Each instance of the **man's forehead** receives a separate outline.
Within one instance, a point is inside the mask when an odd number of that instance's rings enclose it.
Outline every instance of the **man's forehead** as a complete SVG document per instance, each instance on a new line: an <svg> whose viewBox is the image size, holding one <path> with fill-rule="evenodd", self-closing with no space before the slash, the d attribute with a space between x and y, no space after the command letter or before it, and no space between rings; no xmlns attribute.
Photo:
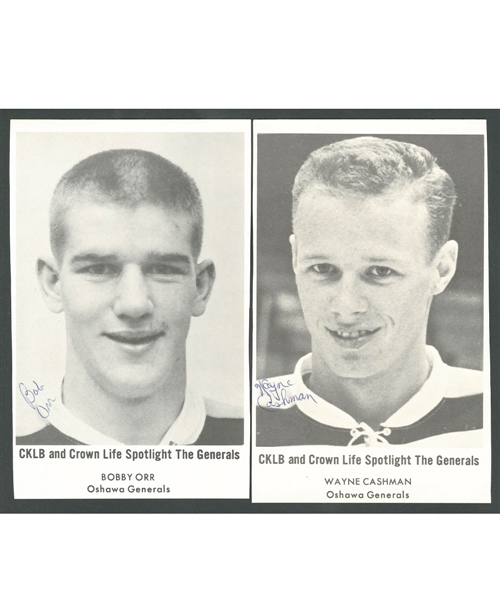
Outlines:
<svg viewBox="0 0 500 600"><path fill-rule="evenodd" d="M64 211L66 215L76 212L80 214L100 212L118 216L124 214L136 215L142 212L161 212L171 218L191 218L189 212L180 208L159 201L154 198L145 197L138 199L134 197L125 197L118 199L102 196L91 196L83 193L72 196L70 202L68 202Z"/></svg>
<svg viewBox="0 0 500 600"><path fill-rule="evenodd" d="M163 224L171 224L176 228L191 229L194 223L193 217L186 211L179 208L167 206L156 202L146 200L135 203L122 203L110 201L97 201L81 198L74 202L66 208L62 217L63 226L67 237L83 220L87 222L94 221L98 223L108 224L112 227L114 223L118 224L124 222L140 226L148 221L159 222Z"/></svg>
<svg viewBox="0 0 500 600"><path fill-rule="evenodd" d="M300 197L294 221L305 222L321 220L328 226L328 218L324 222L325 217L329 217L333 220L342 218L363 219L377 219L381 224L397 219L401 223L411 223L415 218L428 225L429 213L426 204L418 199L418 194L411 186L401 186L387 191L387 193L376 195L361 194L342 190L332 190L324 186L311 186L304 191Z"/></svg>
<svg viewBox="0 0 500 600"><path fill-rule="evenodd" d="M430 245L428 230L429 218L427 207L423 203L415 201L410 190L402 190L383 196L337 195L326 189L315 188L307 191L301 199L294 221L294 231L301 250L311 254L319 254L344 247L364 253L367 258L385 257L390 258L403 251L407 253L413 248L416 253L421 247L426 255Z"/></svg>
<svg viewBox="0 0 500 600"><path fill-rule="evenodd" d="M192 255L193 219L186 211L163 206L150 202L144 202L130 206L111 202L99 202L83 200L69 207L63 218L65 244L64 253L70 248L76 251L75 245L92 247L98 252L106 253L111 246L121 245L124 250L130 240L139 241L145 248L154 243L161 243L162 247L152 250L158 252L167 252L169 245L182 243Z"/></svg>

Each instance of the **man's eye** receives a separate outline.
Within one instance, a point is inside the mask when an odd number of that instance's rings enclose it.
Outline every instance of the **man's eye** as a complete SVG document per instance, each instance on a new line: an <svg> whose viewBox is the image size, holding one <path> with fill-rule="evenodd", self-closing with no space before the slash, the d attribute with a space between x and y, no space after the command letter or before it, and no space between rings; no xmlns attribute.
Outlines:
<svg viewBox="0 0 500 600"><path fill-rule="evenodd" d="M187 273L187 268L175 265L160 263L150 265L146 268L146 272L151 275L158 276L166 276L183 275Z"/></svg>
<svg viewBox="0 0 500 600"><path fill-rule="evenodd" d="M390 268L382 266L374 266L368 269L368 274L373 277L382 279L398 274Z"/></svg>
<svg viewBox="0 0 500 600"><path fill-rule="evenodd" d="M311 267L311 268L315 273L323 275L328 275L333 274L336 270L336 269L333 265L326 263L319 263L321 264L316 264Z"/></svg>
<svg viewBox="0 0 500 600"><path fill-rule="evenodd" d="M97 276L110 276L116 274L118 270L116 266L107 264L92 264L94 265L89 265L85 267L81 270L82 273Z"/></svg>

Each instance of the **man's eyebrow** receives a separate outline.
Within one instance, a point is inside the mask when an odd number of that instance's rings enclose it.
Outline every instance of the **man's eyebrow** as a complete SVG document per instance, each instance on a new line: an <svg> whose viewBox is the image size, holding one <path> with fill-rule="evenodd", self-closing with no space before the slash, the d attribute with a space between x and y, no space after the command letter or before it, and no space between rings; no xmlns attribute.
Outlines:
<svg viewBox="0 0 500 600"><path fill-rule="evenodd" d="M169 262L173 262L182 263L188 265L191 263L189 255L178 253L166 253L152 252L147 255L147 261Z"/></svg>
<svg viewBox="0 0 500 600"><path fill-rule="evenodd" d="M120 258L114 254L101 254L94 252L89 252L76 255L70 260L72 264L78 263L95 262L119 262ZM146 259L149 262L155 261L162 262L174 262L189 265L191 261L189 255L178 253L170 253L152 252L147 254Z"/></svg>
<svg viewBox="0 0 500 600"><path fill-rule="evenodd" d="M402 261L395 257L382 256L378 257L377 256L373 257L362 257L363 261L371 263L398 263ZM313 254L309 255L307 253L304 257L305 260L310 261L315 261L332 262L332 258L326 255L321 255Z"/></svg>
<svg viewBox="0 0 500 600"><path fill-rule="evenodd" d="M314 254L308 255L310 254L305 254L304 259L306 260L310 260L327 261L331 259L325 255L320 255Z"/></svg>
<svg viewBox="0 0 500 600"><path fill-rule="evenodd" d="M397 258L385 257L367 257L363 259L371 263L385 263L390 262L395 263L401 261Z"/></svg>
<svg viewBox="0 0 500 600"><path fill-rule="evenodd" d="M76 263L91 262L105 261L106 262L118 262L118 257L113 254L101 254L92 252L88 252L90 253L79 254L72 257L71 262L72 264Z"/></svg>

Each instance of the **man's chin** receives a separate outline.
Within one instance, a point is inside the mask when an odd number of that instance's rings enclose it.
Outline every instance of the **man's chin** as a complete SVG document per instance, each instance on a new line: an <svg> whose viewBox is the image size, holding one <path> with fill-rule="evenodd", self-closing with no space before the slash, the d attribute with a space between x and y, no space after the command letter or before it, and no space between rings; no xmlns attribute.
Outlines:
<svg viewBox="0 0 500 600"><path fill-rule="evenodd" d="M164 377L157 377L153 378L149 375L143 375L133 372L138 370L131 369L129 372L105 381L103 387L109 395L124 401L140 401L151 397L161 392L166 387Z"/></svg>
<svg viewBox="0 0 500 600"><path fill-rule="evenodd" d="M313 361L315 366L321 364L333 374L342 378L347 378L364 379L375 375L384 369L384 365L370 353L364 352L355 352L345 351L339 352L329 353L325 355L318 361Z"/></svg>

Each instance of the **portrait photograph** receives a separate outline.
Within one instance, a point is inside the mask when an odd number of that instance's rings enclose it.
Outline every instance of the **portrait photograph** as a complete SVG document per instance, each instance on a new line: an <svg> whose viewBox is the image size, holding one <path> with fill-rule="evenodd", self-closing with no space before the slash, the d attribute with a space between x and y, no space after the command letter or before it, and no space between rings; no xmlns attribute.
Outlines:
<svg viewBox="0 0 500 600"><path fill-rule="evenodd" d="M256 229L254 314L256 318L253 397L255 449L288 449L282 460L307 460L307 456L289 456L295 448L328 447L330 454L347 449L377 448L381 453L408 448L482 448L489 462L489 356L485 325L485 173L486 139L482 123L460 127L459 123L402 122L372 121L341 122L330 121L257 123L254 132L255 165L254 222ZM260 455L253 472L264 472L268 455ZM261 477L277 489L282 481Z"/></svg>
<svg viewBox="0 0 500 600"><path fill-rule="evenodd" d="M246 359L248 331L248 251L246 186L248 153L245 125L240 124L177 122L69 122L51 128L50 123L24 121L12 133L13 179L14 187L12 218L14 371L14 420L18 446L168 446L167 459L175 458L174 446L241 447L248 437ZM239 462L243 474L248 466Z"/></svg>

